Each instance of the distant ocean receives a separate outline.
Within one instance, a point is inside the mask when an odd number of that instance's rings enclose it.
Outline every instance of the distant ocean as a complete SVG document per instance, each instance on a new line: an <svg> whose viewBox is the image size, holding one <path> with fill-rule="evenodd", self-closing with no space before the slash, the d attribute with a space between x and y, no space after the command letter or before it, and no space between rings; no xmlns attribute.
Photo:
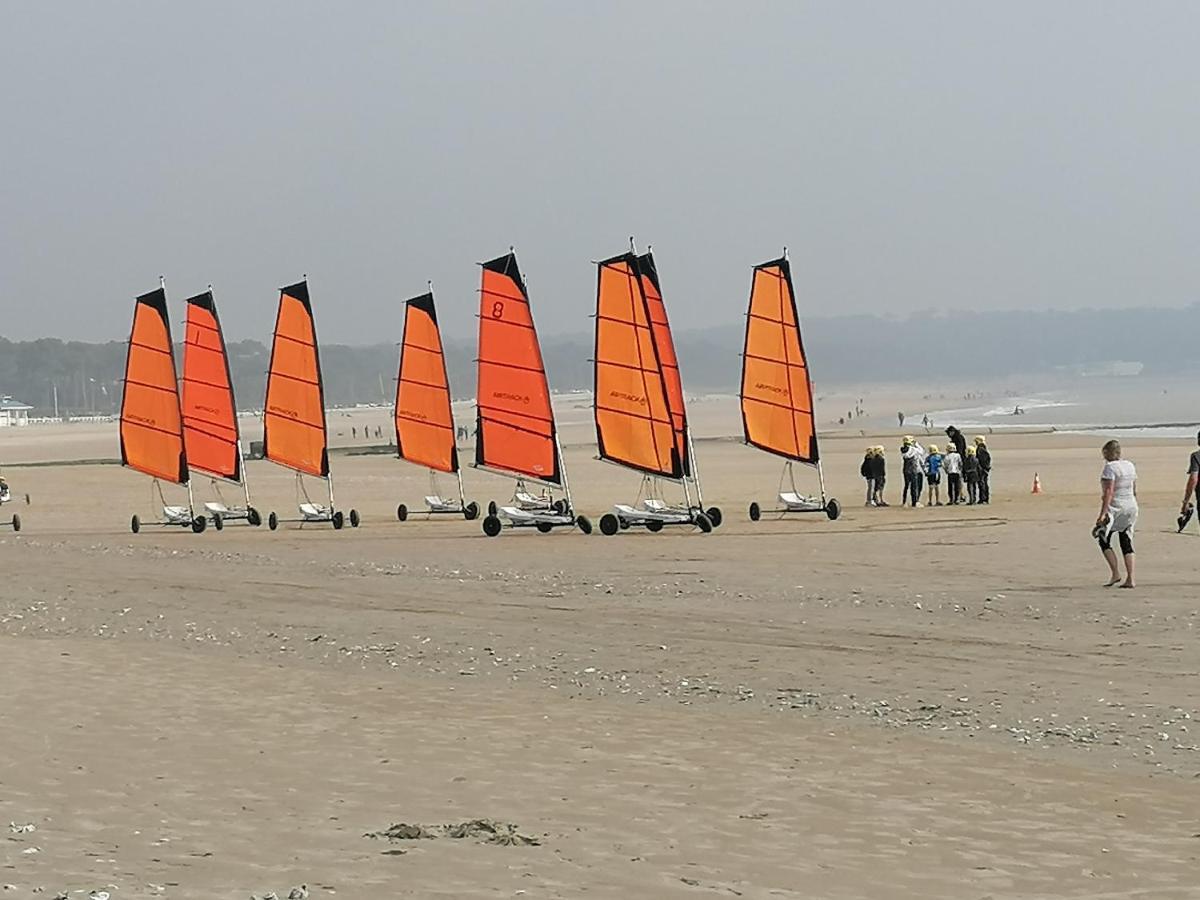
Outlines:
<svg viewBox="0 0 1200 900"><path fill-rule="evenodd" d="M1138 375L1125 377L1076 377L1043 390L1031 390L1027 383L1021 390L1007 389L998 396L994 391L985 393L978 399L934 409L928 413L937 430L953 423L964 430L1047 429L1071 433L1107 434L1111 432L1116 436L1139 436L1194 438L1200 425L1200 399L1194 379L1150 377ZM911 418L921 419L923 413Z"/></svg>

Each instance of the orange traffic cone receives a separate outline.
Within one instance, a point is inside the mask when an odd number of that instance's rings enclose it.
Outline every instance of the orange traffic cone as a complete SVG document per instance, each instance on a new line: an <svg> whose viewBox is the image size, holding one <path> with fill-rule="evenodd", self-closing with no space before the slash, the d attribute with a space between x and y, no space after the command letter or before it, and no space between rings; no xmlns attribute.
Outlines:
<svg viewBox="0 0 1200 900"><path fill-rule="evenodd" d="M1035 472L1031 494L1041 494L1043 491L1040 480L1039 474Z"/></svg>

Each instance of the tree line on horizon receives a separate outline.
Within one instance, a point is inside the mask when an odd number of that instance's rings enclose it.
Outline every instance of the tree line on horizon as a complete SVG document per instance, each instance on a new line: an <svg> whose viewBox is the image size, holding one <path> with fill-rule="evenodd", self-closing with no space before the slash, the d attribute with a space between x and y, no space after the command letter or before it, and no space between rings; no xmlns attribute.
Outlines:
<svg viewBox="0 0 1200 900"><path fill-rule="evenodd" d="M1146 375L1186 374L1200 369L1193 338L1200 330L1200 303L1177 309L1051 311L1047 312L924 313L898 318L864 315L807 319L803 324L804 340L814 379L820 385L920 382L950 383L968 389L978 380L1052 372L1120 360L1143 363ZM34 416L53 415L56 389L60 415L112 415L119 410L126 342L85 343L46 338L15 343L0 337L0 393L34 407ZM325 344L320 350L328 406L392 403L399 352L393 343L360 346ZM742 327L734 324L702 330L677 330L675 339L686 390L736 392L741 370ZM542 337L543 354L551 387L559 391L591 389L593 375L591 334ZM261 408L271 348L258 341L245 340L228 343L230 368L239 409ZM474 341L445 338L447 365L454 397L465 400L475 395Z"/></svg>

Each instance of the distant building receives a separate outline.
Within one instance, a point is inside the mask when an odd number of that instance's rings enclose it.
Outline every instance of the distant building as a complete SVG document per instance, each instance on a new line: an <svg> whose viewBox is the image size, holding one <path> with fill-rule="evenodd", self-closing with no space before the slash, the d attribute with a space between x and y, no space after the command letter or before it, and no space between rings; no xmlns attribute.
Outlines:
<svg viewBox="0 0 1200 900"><path fill-rule="evenodd" d="M29 424L28 416L33 407L14 401L12 397L7 395L0 398L0 427L25 426Z"/></svg>

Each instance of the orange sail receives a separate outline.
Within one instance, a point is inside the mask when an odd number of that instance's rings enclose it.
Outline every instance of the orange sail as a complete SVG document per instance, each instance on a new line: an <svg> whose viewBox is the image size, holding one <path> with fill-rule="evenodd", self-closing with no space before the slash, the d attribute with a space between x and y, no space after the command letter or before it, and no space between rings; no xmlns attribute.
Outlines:
<svg viewBox="0 0 1200 900"><path fill-rule="evenodd" d="M225 343L212 292L208 291L188 299L183 361L182 406L184 437L190 467L238 483L242 476L238 424Z"/></svg>
<svg viewBox="0 0 1200 900"><path fill-rule="evenodd" d="M432 292L407 300L394 413L398 454L402 458L438 471L454 473L459 470L454 423L445 361Z"/></svg>
<svg viewBox="0 0 1200 900"><path fill-rule="evenodd" d="M482 264L478 360L476 464L557 485L562 483L554 419L543 361L526 289L514 253L510 253Z"/></svg>
<svg viewBox="0 0 1200 900"><path fill-rule="evenodd" d="M184 442L174 356L164 290L160 288L137 298L128 349L120 421L120 439L122 464L156 478L180 484L188 483L189 473Z"/></svg>
<svg viewBox="0 0 1200 900"><path fill-rule="evenodd" d="M307 283L303 281L281 290L267 382L264 418L264 457L302 473L325 478L329 473L323 391L319 357Z"/></svg>
<svg viewBox="0 0 1200 900"><path fill-rule="evenodd" d="M595 419L600 457L659 477L678 478L683 476L682 459L675 441L664 376L661 369L636 256L629 252L598 263L595 351Z"/></svg>
<svg viewBox="0 0 1200 900"><path fill-rule="evenodd" d="M745 439L747 443L790 460L815 464L819 459L811 382L801 336L789 262L785 257L754 267L746 330L741 395Z"/></svg>
<svg viewBox="0 0 1200 900"><path fill-rule="evenodd" d="M655 345L666 390L666 396L673 430L676 449L680 457L684 475L691 476L691 461L688 449L687 416L678 361L656 267L651 252L638 256L638 268L643 291L645 295Z"/></svg>

